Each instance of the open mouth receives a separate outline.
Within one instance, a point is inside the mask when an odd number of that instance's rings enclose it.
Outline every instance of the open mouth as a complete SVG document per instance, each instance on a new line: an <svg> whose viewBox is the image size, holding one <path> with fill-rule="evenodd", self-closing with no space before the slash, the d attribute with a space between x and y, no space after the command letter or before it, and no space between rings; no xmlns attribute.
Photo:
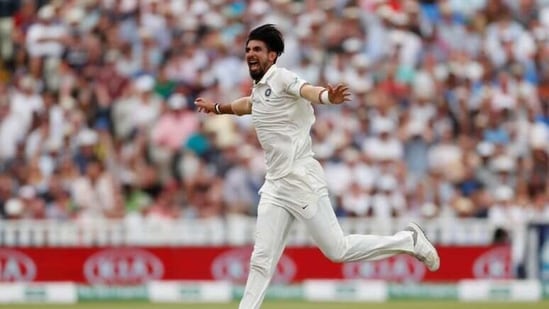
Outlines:
<svg viewBox="0 0 549 309"><path fill-rule="evenodd" d="M254 60L250 60L252 61L248 61L248 65L250 70L254 71L259 69L259 62L258 62Z"/></svg>

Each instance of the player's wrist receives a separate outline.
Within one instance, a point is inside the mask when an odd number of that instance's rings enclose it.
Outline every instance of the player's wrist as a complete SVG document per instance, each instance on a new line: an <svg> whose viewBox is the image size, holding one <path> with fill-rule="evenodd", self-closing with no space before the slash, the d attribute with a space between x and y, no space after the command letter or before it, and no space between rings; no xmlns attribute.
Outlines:
<svg viewBox="0 0 549 309"><path fill-rule="evenodd" d="M319 94L319 102L322 104L334 104L330 101L329 97L329 94L327 89L323 89Z"/></svg>
<svg viewBox="0 0 549 309"><path fill-rule="evenodd" d="M220 104L219 103L215 103L214 106L214 112L217 114L222 114L220 107Z"/></svg>

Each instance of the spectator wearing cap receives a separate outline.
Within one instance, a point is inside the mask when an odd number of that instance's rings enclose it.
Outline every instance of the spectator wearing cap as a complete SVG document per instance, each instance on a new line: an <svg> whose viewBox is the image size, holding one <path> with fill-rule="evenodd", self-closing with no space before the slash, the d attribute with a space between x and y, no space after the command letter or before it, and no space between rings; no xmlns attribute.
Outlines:
<svg viewBox="0 0 549 309"><path fill-rule="evenodd" d="M10 102L10 113L13 113L17 118L20 126L21 134L26 134L31 128L34 114L42 111L44 107L43 99L38 92L38 86L36 80L28 74L19 79L17 85L19 86L11 93Z"/></svg>
<svg viewBox="0 0 549 309"><path fill-rule="evenodd" d="M68 32L65 25L56 21L56 10L53 5L48 4L41 7L38 12L38 21L29 27L26 37L26 43L27 51L31 57L36 57L55 58L59 59L61 57L64 50L64 45Z"/></svg>
<svg viewBox="0 0 549 309"><path fill-rule="evenodd" d="M139 77L135 81L135 89L137 93L134 104L133 108L135 108L132 113L132 117L134 121L135 128L140 129L150 129L160 114L162 102L160 98L153 93L155 79L149 75L144 75Z"/></svg>

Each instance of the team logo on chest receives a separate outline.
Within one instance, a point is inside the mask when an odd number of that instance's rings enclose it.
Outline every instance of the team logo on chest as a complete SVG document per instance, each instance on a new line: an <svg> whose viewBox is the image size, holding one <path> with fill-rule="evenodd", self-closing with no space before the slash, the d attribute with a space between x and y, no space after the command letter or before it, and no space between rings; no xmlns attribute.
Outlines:
<svg viewBox="0 0 549 309"><path fill-rule="evenodd" d="M266 88L265 95L267 97L269 97L271 95L272 91L269 87L267 90Z"/></svg>

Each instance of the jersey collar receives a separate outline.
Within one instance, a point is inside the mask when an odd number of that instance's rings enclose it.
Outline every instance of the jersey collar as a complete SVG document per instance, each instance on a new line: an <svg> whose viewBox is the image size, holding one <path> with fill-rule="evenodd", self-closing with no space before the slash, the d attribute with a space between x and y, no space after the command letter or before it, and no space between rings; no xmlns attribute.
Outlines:
<svg viewBox="0 0 549 309"><path fill-rule="evenodd" d="M255 83L255 85L262 84L268 84L266 83L270 80L277 68L278 67L274 64L272 64L268 70L259 82Z"/></svg>

